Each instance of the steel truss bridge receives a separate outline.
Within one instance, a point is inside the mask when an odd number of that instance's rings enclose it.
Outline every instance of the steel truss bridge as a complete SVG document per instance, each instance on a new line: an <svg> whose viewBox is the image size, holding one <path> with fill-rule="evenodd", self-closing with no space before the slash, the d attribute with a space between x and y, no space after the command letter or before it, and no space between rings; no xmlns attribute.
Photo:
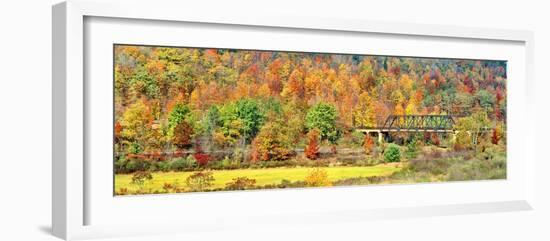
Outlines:
<svg viewBox="0 0 550 241"><path fill-rule="evenodd" d="M449 115L389 115L382 126L376 127L356 127L356 130L368 134L377 132L379 141L381 141L383 137L391 132L403 132L407 133L416 132L423 133L427 132L436 133L455 133L454 127L455 123L453 116Z"/></svg>

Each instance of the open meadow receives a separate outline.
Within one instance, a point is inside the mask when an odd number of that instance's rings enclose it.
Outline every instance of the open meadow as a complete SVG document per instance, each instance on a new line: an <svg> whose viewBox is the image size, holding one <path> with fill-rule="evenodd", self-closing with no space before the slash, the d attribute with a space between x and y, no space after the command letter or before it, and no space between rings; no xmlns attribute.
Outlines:
<svg viewBox="0 0 550 241"><path fill-rule="evenodd" d="M258 186L277 185L286 182L292 183L293 182L303 181L315 169L310 167L296 167L294 168L281 167L277 168L252 169L236 170L211 170L214 180L209 188L213 190L225 188L227 183L231 183L235 179L241 177L245 177L256 180L255 185ZM186 190L185 180L194 172L154 172L152 175L152 180L141 186L132 183L132 174L123 174L115 176L115 185L120 188L126 188L131 193L139 192L140 187L144 191L155 193L162 193L168 191L163 188L167 184L172 184L173 189L182 189L183 192L191 190ZM400 170L399 165L391 164L380 164L382 165L363 167L322 167L321 170L326 171L329 181L333 182L358 177L383 177L388 176Z"/></svg>

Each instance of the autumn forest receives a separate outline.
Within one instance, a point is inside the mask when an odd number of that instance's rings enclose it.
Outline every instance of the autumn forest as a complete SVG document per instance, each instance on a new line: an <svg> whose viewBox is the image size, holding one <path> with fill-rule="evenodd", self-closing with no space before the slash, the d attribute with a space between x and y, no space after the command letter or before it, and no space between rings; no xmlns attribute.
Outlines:
<svg viewBox="0 0 550 241"><path fill-rule="evenodd" d="M506 61L426 58L317 53L123 45L114 45L114 149L115 195L121 195L314 187L500 179L506 178Z"/></svg>

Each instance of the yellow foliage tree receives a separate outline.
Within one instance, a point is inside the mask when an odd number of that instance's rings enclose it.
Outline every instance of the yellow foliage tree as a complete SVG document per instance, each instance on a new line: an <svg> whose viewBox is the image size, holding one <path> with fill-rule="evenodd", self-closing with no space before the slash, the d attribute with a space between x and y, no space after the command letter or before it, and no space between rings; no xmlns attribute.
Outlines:
<svg viewBox="0 0 550 241"><path fill-rule="evenodd" d="M354 112L355 122L355 126L376 127L376 119L375 104L372 98L368 92L363 92L359 97L358 103L356 108Z"/></svg>
<svg viewBox="0 0 550 241"><path fill-rule="evenodd" d="M143 100L138 100L130 106L123 114L120 124L122 128L121 135L126 140L131 143L136 144L142 147L146 144L148 139L151 132L152 117L151 113L146 105Z"/></svg>
<svg viewBox="0 0 550 241"><path fill-rule="evenodd" d="M417 107L416 102L414 98L411 98L408 103L405 109L405 114L408 115L412 115L417 114Z"/></svg>
<svg viewBox="0 0 550 241"><path fill-rule="evenodd" d="M412 79L406 74L401 75L401 76L399 80L399 85L405 94L406 93L411 93L413 90L413 83L414 83Z"/></svg>

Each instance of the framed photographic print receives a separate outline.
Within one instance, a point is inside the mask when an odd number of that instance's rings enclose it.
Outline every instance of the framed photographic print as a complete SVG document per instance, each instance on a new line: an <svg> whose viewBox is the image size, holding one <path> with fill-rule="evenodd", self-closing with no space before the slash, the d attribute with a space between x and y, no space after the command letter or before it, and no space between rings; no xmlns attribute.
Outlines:
<svg viewBox="0 0 550 241"><path fill-rule="evenodd" d="M214 230L250 225L290 225L304 222L315 223L532 209L535 158L532 150L533 128L528 118L533 45L532 32L332 19L316 19L287 16L216 16L197 12L177 1L133 4L130 10L123 1L86 1L74 0L53 6L53 130L53 229L55 235L65 239Z"/></svg>

